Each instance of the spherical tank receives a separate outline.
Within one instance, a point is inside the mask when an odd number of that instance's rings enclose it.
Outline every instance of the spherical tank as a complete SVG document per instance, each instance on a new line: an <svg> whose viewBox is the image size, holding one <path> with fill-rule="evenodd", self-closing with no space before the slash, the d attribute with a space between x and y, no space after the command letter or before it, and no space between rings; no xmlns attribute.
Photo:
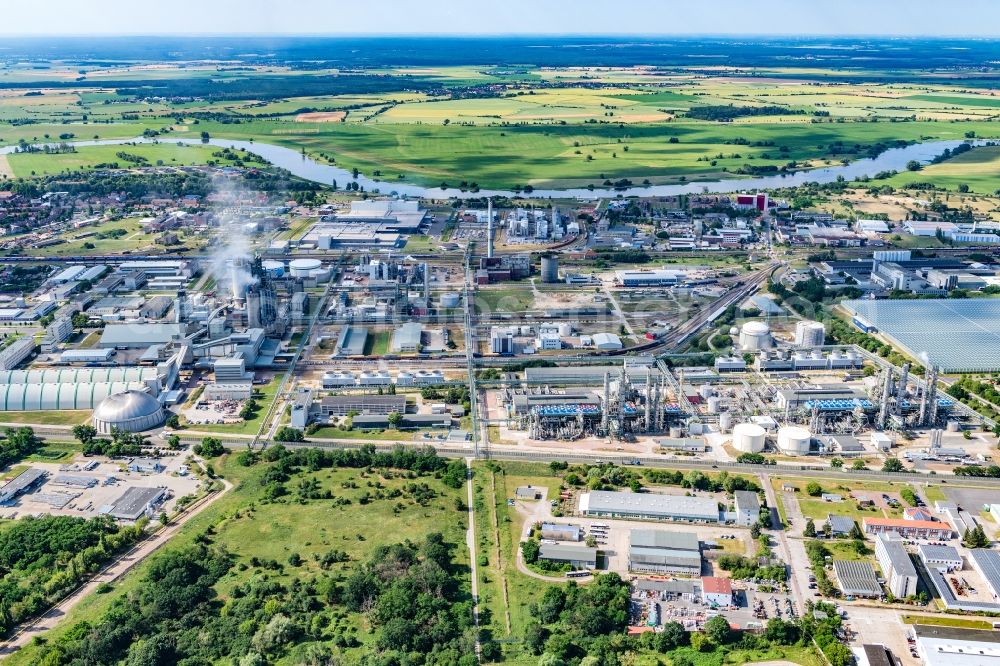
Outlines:
<svg viewBox="0 0 1000 666"><path fill-rule="evenodd" d="M811 440L811 434L807 429L795 426L786 426L779 429L777 436L777 444L780 451L785 454L794 456L799 455L804 455L809 453Z"/></svg>
<svg viewBox="0 0 1000 666"><path fill-rule="evenodd" d="M736 425L733 429L733 445L735 449L741 452L757 453L762 451L765 447L766 435L765 430L758 425L750 423L743 423Z"/></svg>

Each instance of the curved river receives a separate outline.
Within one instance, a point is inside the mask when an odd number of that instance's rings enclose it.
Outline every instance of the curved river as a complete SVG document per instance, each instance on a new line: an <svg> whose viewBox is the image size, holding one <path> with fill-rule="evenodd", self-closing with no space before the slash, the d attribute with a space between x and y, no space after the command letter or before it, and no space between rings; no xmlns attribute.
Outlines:
<svg viewBox="0 0 1000 666"><path fill-rule="evenodd" d="M533 198L566 198L589 199L623 196L670 196L683 194L722 193L790 187L812 182L831 183L842 177L848 180L871 176L884 171L903 171L911 160L927 163L946 149L952 149L964 142L959 140L926 142L887 150L877 157L856 160L846 165L839 165L773 176L738 178L667 185L636 186L624 189L603 188L535 189L529 194L503 190L464 191L456 188L427 187L391 181L380 181L360 175L356 178L347 169L318 162L296 150L267 143L213 138L207 142L211 145L251 151L277 166L301 178L328 185L335 180L341 186L354 180L367 192L437 199L455 197L464 198L484 196L529 196ZM197 139L148 139L140 137L133 139L117 139L70 142L73 146L120 145L132 143L175 143L198 144L203 142ZM0 154L12 154L16 149L15 145L0 147ZM982 140L973 144L982 146Z"/></svg>

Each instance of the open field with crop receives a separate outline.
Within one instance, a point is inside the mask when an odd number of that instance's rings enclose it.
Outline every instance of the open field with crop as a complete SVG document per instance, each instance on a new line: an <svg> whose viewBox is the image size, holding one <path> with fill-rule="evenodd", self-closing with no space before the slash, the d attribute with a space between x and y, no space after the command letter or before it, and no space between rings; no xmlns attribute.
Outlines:
<svg viewBox="0 0 1000 666"><path fill-rule="evenodd" d="M920 171L900 173L887 180L887 183L896 187L905 187L914 183L931 183L955 192L962 185L967 185L970 192L991 195L1000 190L1000 146L984 146L972 150L941 163L924 166Z"/></svg>
<svg viewBox="0 0 1000 666"><path fill-rule="evenodd" d="M210 146L194 145L164 142L154 144L84 146L71 153L18 153L6 156L15 176L23 176L55 174L68 170L72 171L104 165L117 164L119 168L128 168L132 166L186 166L206 163L214 159L212 153L220 149ZM122 153L132 157L134 161L121 157ZM144 164L134 160L140 159L147 160Z"/></svg>
<svg viewBox="0 0 1000 666"><path fill-rule="evenodd" d="M473 183L483 186L589 186L622 179L653 184L712 179L760 168L810 168L856 159L891 142L964 138L969 131L982 138L1000 137L993 119L1000 107L994 96L930 77L913 77L913 81L857 82L833 80L845 73L821 69L766 69L744 77L722 68L695 68L668 72L629 68L504 69L470 66L377 69L381 87L398 86L397 90L294 95L294 82L316 78L284 67L258 67L239 72L213 71L211 67L131 66L94 68L85 77L107 83L107 87L51 88L29 95L31 81L64 81L69 74L58 66L37 71L13 66L0 70L0 81L25 85L0 93L0 143L56 141L67 133L76 139L136 137L151 129L165 138L209 132L213 137L269 141L335 160L339 166L427 185ZM966 183L974 192L993 192L1000 183L994 175L996 154L988 152L896 177L891 184L910 182L914 177L952 187ZM182 86L211 78L248 84L245 99L165 101L161 97L137 101L118 92L135 80ZM53 160L32 160L30 156L12 156L12 169L17 176L88 166L103 160L83 151ZM522 84L483 95L465 96L448 94L453 88L502 82ZM269 92L277 81L287 82L288 98L253 97L254 84ZM166 152L153 158L169 163L202 163L194 150L183 155ZM432 93L413 89L417 80L441 86ZM31 124L2 122L30 117Z"/></svg>

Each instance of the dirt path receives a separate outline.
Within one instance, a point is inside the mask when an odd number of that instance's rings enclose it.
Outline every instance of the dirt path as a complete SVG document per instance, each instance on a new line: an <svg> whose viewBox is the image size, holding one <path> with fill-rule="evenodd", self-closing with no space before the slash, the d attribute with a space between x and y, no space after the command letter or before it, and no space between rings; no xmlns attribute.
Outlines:
<svg viewBox="0 0 1000 666"><path fill-rule="evenodd" d="M466 458L467 476L467 497L468 527L466 537L467 546L469 550L470 560L471 590L473 602L473 618L476 629L475 650L478 659L481 654L481 644L479 631L480 619L477 560L476 551L474 502L472 462L474 458Z"/></svg>
<svg viewBox="0 0 1000 666"><path fill-rule="evenodd" d="M34 638L53 628L67 616L69 612L85 598L94 593L98 585L114 582L123 576L169 541L189 520L195 517L234 487L228 481L222 480L224 486L223 490L206 496L194 504L177 519L115 559L89 580L40 617L20 627L12 637L0 649L0 657L17 651Z"/></svg>
<svg viewBox="0 0 1000 666"><path fill-rule="evenodd" d="M14 178L14 174L10 165L7 155L0 155L0 177L6 176L7 178L12 179Z"/></svg>

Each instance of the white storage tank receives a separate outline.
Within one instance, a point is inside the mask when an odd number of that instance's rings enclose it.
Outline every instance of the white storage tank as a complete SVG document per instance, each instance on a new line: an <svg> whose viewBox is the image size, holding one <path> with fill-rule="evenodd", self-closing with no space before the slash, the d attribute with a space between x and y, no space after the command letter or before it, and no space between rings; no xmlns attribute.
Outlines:
<svg viewBox="0 0 1000 666"><path fill-rule="evenodd" d="M559 336L568 336L572 335L573 330L571 324L563 322L559 324Z"/></svg>
<svg viewBox="0 0 1000 666"><path fill-rule="evenodd" d="M741 349L745 351L753 351L772 347L772 342L770 329L767 323L760 321L751 321L744 324L741 329L739 340Z"/></svg>
<svg viewBox="0 0 1000 666"><path fill-rule="evenodd" d="M699 387L699 394L701 398L706 400L714 394L713 388L710 385L706 384Z"/></svg>
<svg viewBox="0 0 1000 666"><path fill-rule="evenodd" d="M721 404L721 398L718 396L710 396L707 401L708 409L708 413L715 414L720 412Z"/></svg>
<svg viewBox="0 0 1000 666"><path fill-rule="evenodd" d="M720 433L727 433L731 429L732 425L732 414L729 412L721 412L719 415L719 429Z"/></svg>
<svg viewBox="0 0 1000 666"><path fill-rule="evenodd" d="M704 430L704 424L698 421L693 421L688 424L689 434L692 435L699 435L703 434Z"/></svg>
<svg viewBox="0 0 1000 666"><path fill-rule="evenodd" d="M669 436L674 439L682 437L682 429L678 426L671 426L669 429Z"/></svg>
<svg viewBox="0 0 1000 666"><path fill-rule="evenodd" d="M810 450L811 434L807 429L796 426L786 426L778 429L777 440L777 444L780 451L786 455L795 456L808 454Z"/></svg>
<svg viewBox="0 0 1000 666"><path fill-rule="evenodd" d="M291 276L297 278L307 278L311 277L314 271L320 271L322 265L320 260L307 258L293 259L289 264L289 268Z"/></svg>
<svg viewBox="0 0 1000 666"><path fill-rule="evenodd" d="M756 453L763 451L765 447L766 435L765 431L761 426L750 423L742 423L736 425L733 429L733 445L735 449L741 452Z"/></svg>
<svg viewBox="0 0 1000 666"><path fill-rule="evenodd" d="M460 302L460 295L456 292L447 292L442 294L440 300L441 307L450 309L458 307Z"/></svg>
<svg viewBox="0 0 1000 666"><path fill-rule="evenodd" d="M797 322L795 330L795 345L802 347L818 347L823 345L825 340L825 329L822 323L815 321L807 321Z"/></svg>

